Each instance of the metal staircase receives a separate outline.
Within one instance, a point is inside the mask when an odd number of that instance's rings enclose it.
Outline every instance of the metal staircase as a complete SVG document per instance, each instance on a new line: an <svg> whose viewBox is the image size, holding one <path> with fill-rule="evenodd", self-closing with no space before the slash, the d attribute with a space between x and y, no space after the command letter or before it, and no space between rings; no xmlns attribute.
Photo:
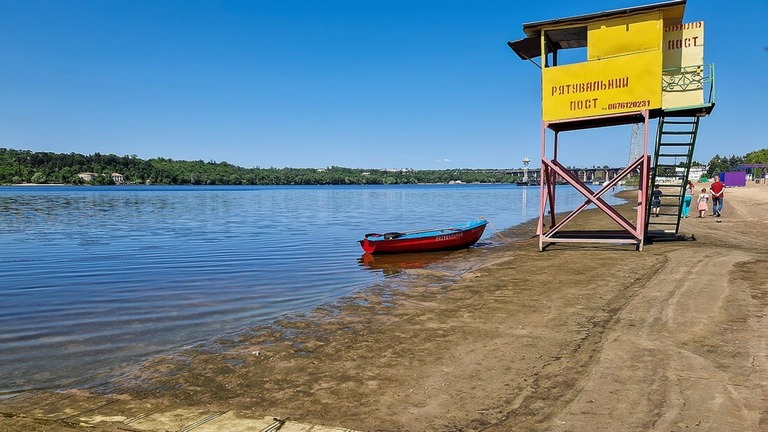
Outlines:
<svg viewBox="0 0 768 432"><path fill-rule="evenodd" d="M659 118L656 143L652 166L648 202L651 202L652 191L658 186L662 194L660 209L657 216L653 215L652 206L649 205L646 214L646 240L672 240L678 237L683 199L692 161L695 143L698 131L700 116L676 116L672 110Z"/></svg>

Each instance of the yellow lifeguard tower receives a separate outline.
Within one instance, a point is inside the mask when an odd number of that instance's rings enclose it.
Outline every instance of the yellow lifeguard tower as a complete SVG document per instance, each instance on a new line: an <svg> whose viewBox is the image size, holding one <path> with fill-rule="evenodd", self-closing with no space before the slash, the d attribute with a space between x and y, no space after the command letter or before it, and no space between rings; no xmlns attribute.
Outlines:
<svg viewBox="0 0 768 432"><path fill-rule="evenodd" d="M713 65L704 65L703 51L704 43L704 22L683 23L686 0L680 0L525 24L523 30L527 37L507 43L521 59L531 61L541 68L542 105L540 198L541 202L538 230L540 251L551 244L565 242L616 243L635 244L640 251L647 238L677 238L686 181L689 173L700 118L708 115L714 107ZM642 132L642 146L618 175L594 191L558 161L558 137L562 132L629 124L639 126ZM600 197L633 173L639 175L637 215L630 221ZM591 203L608 215L620 228L615 231L568 231L562 228ZM559 179L575 188L587 198L582 205L558 222L556 218L555 186ZM664 193L659 217L650 218L650 192L657 184ZM649 121L659 118L652 164L648 146ZM565 63L572 48L583 56L575 62ZM550 224L545 228L545 215L548 211ZM552 137L552 146L548 146L548 136Z"/></svg>

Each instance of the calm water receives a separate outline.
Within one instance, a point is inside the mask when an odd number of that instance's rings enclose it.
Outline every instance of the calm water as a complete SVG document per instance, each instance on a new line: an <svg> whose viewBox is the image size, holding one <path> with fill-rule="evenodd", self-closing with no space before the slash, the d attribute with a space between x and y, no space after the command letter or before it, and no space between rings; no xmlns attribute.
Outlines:
<svg viewBox="0 0 768 432"><path fill-rule="evenodd" d="M537 217L538 188L507 185L421 185L409 186L278 187L0 187L0 393L33 388L57 388L94 384L125 364L274 320L282 315L306 311L382 280L383 272L359 263L362 251L356 241L365 233L440 227L484 216L500 230ZM583 200L574 190L563 188L557 202L573 208ZM493 228L488 228L479 246L490 247Z"/></svg>

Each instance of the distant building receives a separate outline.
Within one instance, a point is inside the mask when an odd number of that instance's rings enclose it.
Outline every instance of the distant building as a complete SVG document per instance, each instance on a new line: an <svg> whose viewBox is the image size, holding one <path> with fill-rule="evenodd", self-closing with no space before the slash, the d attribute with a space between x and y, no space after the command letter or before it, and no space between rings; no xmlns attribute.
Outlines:
<svg viewBox="0 0 768 432"><path fill-rule="evenodd" d="M85 172L81 172L83 173L78 173L78 177L83 180L86 181L95 181L97 174L95 173Z"/></svg>
<svg viewBox="0 0 768 432"><path fill-rule="evenodd" d="M691 166L690 169L688 179L694 182L699 182L701 178L706 177L707 167L705 166Z"/></svg>
<svg viewBox="0 0 768 432"><path fill-rule="evenodd" d="M123 175L118 173L112 173L111 176L112 181L116 184L123 184L125 183Z"/></svg>
<svg viewBox="0 0 768 432"><path fill-rule="evenodd" d="M687 180L694 182L700 182L702 178L706 178L707 167L703 166L691 166L689 171ZM675 175L683 175L686 169L682 167L677 167L679 168L675 168Z"/></svg>

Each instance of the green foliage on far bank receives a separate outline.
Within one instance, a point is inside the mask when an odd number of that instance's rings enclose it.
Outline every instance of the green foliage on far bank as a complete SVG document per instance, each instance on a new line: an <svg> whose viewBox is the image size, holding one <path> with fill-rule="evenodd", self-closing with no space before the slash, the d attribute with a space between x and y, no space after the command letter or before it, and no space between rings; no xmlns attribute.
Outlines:
<svg viewBox="0 0 768 432"><path fill-rule="evenodd" d="M112 173L122 174L125 182L131 184L187 185L337 185L447 183L453 181L469 183L511 183L521 179L507 170L482 169L408 170L355 169L339 167L330 167L325 169L305 168L244 168L224 162L184 161L161 158L144 160L133 155L129 156L103 155L99 153L85 155L73 153L62 154L0 148L0 184L19 184L24 183L47 184L113 184ZM78 176L79 173L95 173L93 181L87 181Z"/></svg>
<svg viewBox="0 0 768 432"><path fill-rule="evenodd" d="M738 165L747 164L763 164L768 166L768 148L747 153L745 156L737 156L733 155L729 156L725 156L715 155L710 161L708 165L707 172L708 177L712 177L719 173L733 171ZM762 174L765 170L758 170L758 175Z"/></svg>
<svg viewBox="0 0 768 432"><path fill-rule="evenodd" d="M513 183L521 180L520 173L499 169L396 170L362 169L331 167L325 169L305 168L244 168L224 162L184 161L162 158L143 160L134 155L127 156L105 155L98 153L87 155L72 153L64 154L0 148L0 184L91 184L104 185L113 184L112 173L122 174L125 182L131 184L190 185L346 185L444 183L459 181L466 183ZM761 163L768 165L768 148L748 153L744 156L713 157L709 162L707 171L709 178L720 172L732 171L737 165ZM94 173L93 180L83 180L78 173Z"/></svg>

